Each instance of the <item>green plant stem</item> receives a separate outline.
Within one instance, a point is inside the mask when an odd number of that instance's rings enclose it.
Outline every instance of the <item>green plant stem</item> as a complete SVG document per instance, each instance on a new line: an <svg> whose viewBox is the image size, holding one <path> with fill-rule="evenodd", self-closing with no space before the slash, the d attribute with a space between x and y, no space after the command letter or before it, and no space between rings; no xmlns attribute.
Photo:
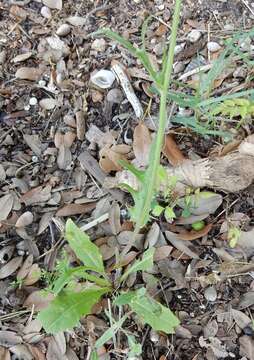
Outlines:
<svg viewBox="0 0 254 360"><path fill-rule="evenodd" d="M146 198L144 204L144 209L151 208L151 205L153 198L156 185L158 170L160 163L160 158L165 130L167 118L167 102L168 90L171 78L173 66L174 54L176 43L177 31L179 23L180 15L181 4L181 0L176 0L175 5L170 43L168 51L167 61L165 62L165 68L161 69L164 74L164 80L162 90L160 90L160 98L159 121L159 127L157 132L155 145L154 152L152 155L152 160L150 165L151 169L150 172L151 176L148 185ZM128 252L135 242L137 234L139 233L141 227L144 222L144 218L145 217L141 216L135 226L133 241L129 242L122 252L122 256Z"/></svg>

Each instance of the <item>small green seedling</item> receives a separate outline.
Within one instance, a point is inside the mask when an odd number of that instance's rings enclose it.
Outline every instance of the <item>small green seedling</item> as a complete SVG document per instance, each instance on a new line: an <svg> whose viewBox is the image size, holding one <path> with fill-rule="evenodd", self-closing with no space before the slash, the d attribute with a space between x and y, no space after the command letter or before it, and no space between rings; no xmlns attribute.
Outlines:
<svg viewBox="0 0 254 360"><path fill-rule="evenodd" d="M40 312L38 317L44 328L47 333L55 333L73 328L78 325L80 318L91 313L92 307L99 301L102 296L116 296L114 303L114 307L129 307L132 312L136 313L143 323L149 324L155 330L167 333L174 333L174 329L179 323L177 317L172 313L170 309L164 306L149 296L143 287L135 291L121 292L121 286L130 274L140 271L148 271L152 269L153 265L153 258L155 249L152 247L145 251L141 259L136 261L119 277L117 289L114 289L114 285L104 267L103 261L98 247L90 241L89 237L81 230L69 219L66 224L65 237L77 257L83 264L72 268L65 258L59 262L49 290L55 297L48 307ZM98 348L103 344L115 333L122 327L128 315L126 315L109 328L96 343L94 348ZM127 340L138 350L133 344L133 337Z"/></svg>
<svg viewBox="0 0 254 360"><path fill-rule="evenodd" d="M228 232L228 236L229 246L232 248L236 247L237 244L240 238L241 234L241 229L240 229L236 226L232 226L232 224L229 228Z"/></svg>
<svg viewBox="0 0 254 360"><path fill-rule="evenodd" d="M203 221L198 221L192 224L192 228L196 231L198 231L202 230L205 226L205 222Z"/></svg>

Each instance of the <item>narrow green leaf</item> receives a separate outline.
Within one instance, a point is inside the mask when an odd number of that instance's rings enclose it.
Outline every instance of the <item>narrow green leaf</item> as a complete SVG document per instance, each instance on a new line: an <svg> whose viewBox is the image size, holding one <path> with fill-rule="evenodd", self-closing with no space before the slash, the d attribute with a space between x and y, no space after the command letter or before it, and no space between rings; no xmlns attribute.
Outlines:
<svg viewBox="0 0 254 360"><path fill-rule="evenodd" d="M141 292L138 290L135 297L133 297L129 304L132 310L137 313L137 314L143 321L151 326L154 330L158 331L162 331L166 333L174 333L176 327L180 324L179 320L170 309L164 306L147 295L143 295L143 291Z"/></svg>
<svg viewBox="0 0 254 360"><path fill-rule="evenodd" d="M153 266L153 258L155 250L153 247L145 251L141 260L137 260L122 276L120 280L120 281L124 281L130 274L139 271L145 271L150 270Z"/></svg>
<svg viewBox="0 0 254 360"><path fill-rule="evenodd" d="M90 268L99 273L104 273L104 267L102 257L99 250L97 246L91 242L87 234L78 228L71 219L68 219L66 225L66 238L70 246L75 253L78 258L84 263L84 265Z"/></svg>
<svg viewBox="0 0 254 360"><path fill-rule="evenodd" d="M121 318L121 319L116 322L107 330L104 333L96 342L95 344L95 348L99 348L102 346L113 337L122 326L128 316L128 313Z"/></svg>
<svg viewBox="0 0 254 360"><path fill-rule="evenodd" d="M108 287L111 285L110 284L107 280L103 279L91 274L89 274L85 271L90 270L92 270L84 266L79 266L81 267L74 268L72 269L70 268L65 271L61 274L59 276L54 282L52 290L55 295L57 295L64 287L68 283L75 278L84 279L89 280L87 281L93 282L103 287Z"/></svg>
<svg viewBox="0 0 254 360"><path fill-rule="evenodd" d="M121 293L114 301L113 304L117 306L122 306L130 303L131 300L136 296L136 292L132 291L129 291L125 293Z"/></svg>
<svg viewBox="0 0 254 360"><path fill-rule="evenodd" d="M107 288L95 288L93 287L77 293L73 292L62 291L50 304L47 308L41 311L38 316L38 319L47 333L55 333L69 329L72 329L78 322L81 316L89 314L94 304L96 304L102 295L110 290Z"/></svg>
<svg viewBox="0 0 254 360"><path fill-rule="evenodd" d="M94 350L93 352L92 350L91 356L91 360L100 360L96 350Z"/></svg>
<svg viewBox="0 0 254 360"><path fill-rule="evenodd" d="M126 337L127 336L129 348L128 357L128 359L133 359L133 357L138 356L142 354L142 347L140 343L138 343L133 335L129 335L129 334L125 332Z"/></svg>

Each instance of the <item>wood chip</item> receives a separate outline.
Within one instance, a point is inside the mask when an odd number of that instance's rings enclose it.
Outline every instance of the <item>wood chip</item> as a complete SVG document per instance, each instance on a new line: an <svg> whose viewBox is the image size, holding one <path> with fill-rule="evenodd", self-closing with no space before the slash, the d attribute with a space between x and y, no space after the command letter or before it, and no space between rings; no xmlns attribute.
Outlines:
<svg viewBox="0 0 254 360"><path fill-rule="evenodd" d="M51 186L48 185L43 188L43 186L39 186L27 192L21 196L20 201L25 203L27 206L42 203L48 201L51 197Z"/></svg>
<svg viewBox="0 0 254 360"><path fill-rule="evenodd" d="M150 133L148 129L144 123L140 122L135 128L134 130L133 139L133 149L135 157L135 163L140 167L145 167L148 165L149 161L150 152L150 148L152 141Z"/></svg>
<svg viewBox="0 0 254 360"><path fill-rule="evenodd" d="M38 68L28 67L20 67L16 72L15 77L18 79L34 81L38 81L41 77L42 73L42 70Z"/></svg>
<svg viewBox="0 0 254 360"><path fill-rule="evenodd" d="M83 111L78 111L76 114L76 120L77 134L77 138L82 141L84 140L85 134L85 116Z"/></svg>

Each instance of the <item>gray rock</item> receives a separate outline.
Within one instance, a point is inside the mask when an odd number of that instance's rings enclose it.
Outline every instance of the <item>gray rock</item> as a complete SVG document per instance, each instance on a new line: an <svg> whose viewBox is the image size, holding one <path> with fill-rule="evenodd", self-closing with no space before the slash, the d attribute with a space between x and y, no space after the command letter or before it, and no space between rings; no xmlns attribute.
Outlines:
<svg viewBox="0 0 254 360"><path fill-rule="evenodd" d="M204 295L207 301L213 302L216 301L217 297L217 291L215 287L213 286L209 286L211 287L206 288L204 292Z"/></svg>
<svg viewBox="0 0 254 360"><path fill-rule="evenodd" d="M221 48L221 46L216 42L210 41L212 42L208 42L207 44L207 48L210 52L214 53L212 52L216 52L220 50Z"/></svg>
<svg viewBox="0 0 254 360"><path fill-rule="evenodd" d="M194 43L198 41L201 37L201 32L198 30L195 29L191 31L190 32L187 36L187 39L192 43Z"/></svg>

